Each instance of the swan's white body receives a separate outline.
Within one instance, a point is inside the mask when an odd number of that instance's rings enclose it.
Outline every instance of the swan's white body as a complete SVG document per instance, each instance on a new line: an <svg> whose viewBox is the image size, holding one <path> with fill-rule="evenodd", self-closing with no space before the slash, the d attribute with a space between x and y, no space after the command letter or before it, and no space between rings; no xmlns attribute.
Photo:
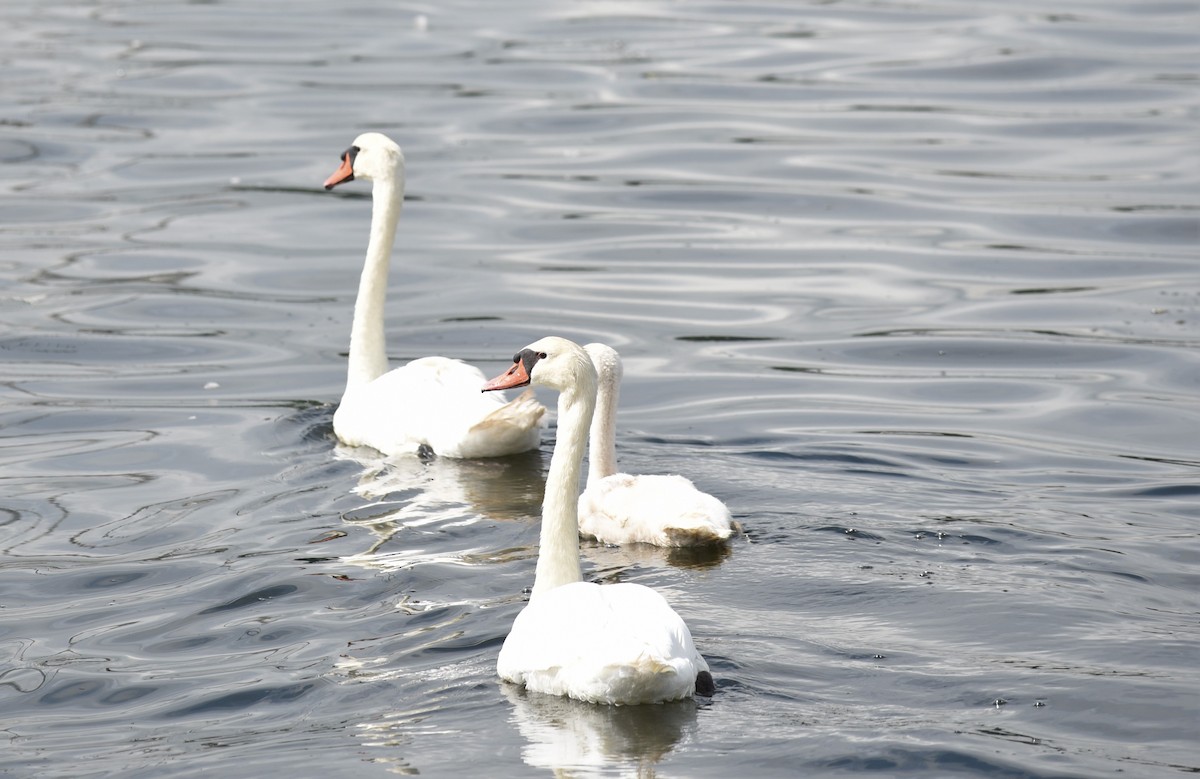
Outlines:
<svg viewBox="0 0 1200 779"><path fill-rule="evenodd" d="M559 390L558 435L547 478L535 581L529 603L517 617L498 657L497 670L501 677L535 691L597 703L634 704L660 702L689 697L696 692L698 676L705 687L712 685L706 661L698 653L686 624L657 592L638 584L599 585L581 581L577 504L579 479L589 426L596 401L596 372L586 351L566 339L550 337L540 340L521 352L509 373L488 383L487 387L507 387L530 381Z"/></svg>
<svg viewBox="0 0 1200 779"><path fill-rule="evenodd" d="M528 391L507 404L481 392L485 377L479 369L459 361L442 357L425 357L410 362L363 385L348 387L334 416L334 428L339 440L348 445L369 446L388 455L417 452L423 444L439 455L457 458L473 458L503 456L533 449L540 443L540 420L545 410Z"/></svg>
<svg viewBox="0 0 1200 779"><path fill-rule="evenodd" d="M691 481L680 475L632 475L616 472L615 419L623 368L618 353L605 344L593 343L584 347L595 366L598 376L597 408L590 429L588 477L585 490L578 500L579 527L581 534L609 544L645 543L668 547L714 544L729 539L736 527L728 508L718 499L697 489Z"/></svg>
<svg viewBox="0 0 1200 779"><path fill-rule="evenodd" d="M372 217L368 247L354 311L346 388L334 417L334 432L342 443L354 446L369 446L389 456L416 452L425 445L439 455L460 458L495 457L531 450L539 445L544 408L528 392L507 404L503 397L480 393L485 377L479 369L445 357L424 357L388 372L383 314L391 254L404 191L404 160L400 147L380 133L364 133L344 155L342 167L324 183L327 189L357 177L373 181Z"/></svg>
<svg viewBox="0 0 1200 779"><path fill-rule="evenodd" d="M498 658L497 670L500 677L535 691L596 703L617 704L655 703L688 697L694 693L697 673L708 668L698 653L686 624L656 591L641 585L629 583L602 585L581 581L560 586L532 601L517 617Z"/></svg>

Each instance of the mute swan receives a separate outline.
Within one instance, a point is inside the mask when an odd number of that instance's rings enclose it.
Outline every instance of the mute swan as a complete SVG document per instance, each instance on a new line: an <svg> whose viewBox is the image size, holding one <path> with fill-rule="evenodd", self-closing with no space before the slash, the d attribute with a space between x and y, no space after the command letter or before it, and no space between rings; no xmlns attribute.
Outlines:
<svg viewBox="0 0 1200 779"><path fill-rule="evenodd" d="M480 370L457 360L440 357L423 357L388 372L383 315L391 252L404 191L404 159L400 147L387 136L372 132L359 135L342 156L342 165L324 183L325 190L358 178L372 181L372 217L367 252L354 310L346 387L333 421L335 433L342 443L354 446L369 446L387 455L418 452L424 445L439 455L458 458L497 457L537 448L545 409L528 391L512 401L479 393L485 377Z"/></svg>
<svg viewBox="0 0 1200 779"><path fill-rule="evenodd" d="M698 653L686 624L658 592L634 583L602 585L581 581L577 509L578 487L588 429L596 402L597 373L587 352L571 341L551 336L533 343L515 355L513 368L484 385L484 391L538 384L558 390L558 436L547 476L534 587L528 604L517 617L498 657L497 670L501 677L535 691L597 703L620 704L654 703L713 693L713 681L706 662Z"/></svg>
<svg viewBox="0 0 1200 779"><path fill-rule="evenodd" d="M586 488L579 500L579 527L582 534L608 544L646 543L667 547L713 544L727 540L737 527L727 507L718 499L697 489L691 481L680 475L632 475L616 472L615 431L616 410L623 367L618 353L606 344L592 343L584 346L596 369L599 383L596 412L591 424L589 442L589 466Z"/></svg>

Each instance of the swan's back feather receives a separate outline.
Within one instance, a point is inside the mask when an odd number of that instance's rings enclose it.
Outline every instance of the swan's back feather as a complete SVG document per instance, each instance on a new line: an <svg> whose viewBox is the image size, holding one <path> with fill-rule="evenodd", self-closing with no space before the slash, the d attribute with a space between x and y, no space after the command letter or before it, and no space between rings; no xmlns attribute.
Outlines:
<svg viewBox="0 0 1200 779"><path fill-rule="evenodd" d="M688 627L660 594L642 585L626 583L600 586L586 581L557 587L538 596L519 614L500 653L497 666L499 676L535 691L597 703L630 704L661 702L689 697L694 693L697 674L709 668L696 649Z"/></svg>
<svg viewBox="0 0 1200 779"><path fill-rule="evenodd" d="M718 543L729 539L737 527L727 507L718 499L697 489L691 481L680 475L633 475L618 473L606 477L588 487L579 499L579 528L583 535L610 544L645 543L671 547Z"/></svg>

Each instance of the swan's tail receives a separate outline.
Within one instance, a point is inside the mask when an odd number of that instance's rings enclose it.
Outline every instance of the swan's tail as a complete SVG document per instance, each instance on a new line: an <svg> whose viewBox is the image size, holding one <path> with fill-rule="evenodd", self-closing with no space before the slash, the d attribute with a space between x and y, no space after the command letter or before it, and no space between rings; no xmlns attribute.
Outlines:
<svg viewBox="0 0 1200 779"><path fill-rule="evenodd" d="M662 545L677 547L686 547L719 544L726 542L736 533L741 532L741 525L734 520L726 520L728 524L712 517L706 517L701 521L691 525L680 522L661 528L668 543Z"/></svg>
<svg viewBox="0 0 1200 779"><path fill-rule="evenodd" d="M532 389L526 389L521 395L495 410L471 427L462 446L462 453L456 456L465 458L492 457L518 453L534 449L540 444L542 423L546 408L536 400Z"/></svg>

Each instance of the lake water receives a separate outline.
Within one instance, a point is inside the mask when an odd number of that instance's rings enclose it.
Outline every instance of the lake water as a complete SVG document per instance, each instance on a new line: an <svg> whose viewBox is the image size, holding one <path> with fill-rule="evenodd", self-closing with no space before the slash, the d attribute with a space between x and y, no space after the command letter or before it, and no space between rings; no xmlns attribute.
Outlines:
<svg viewBox="0 0 1200 779"><path fill-rule="evenodd" d="M574 2L139 2L42 0L0 8L0 365L0 774L25 778L489 776L828 777L1166 777L1200 772L1200 9L1172 0L873 2ZM366 129L393 135L408 155L408 199L398 235L387 320L394 363L431 353L464 358L496 374L523 345L547 334L612 343L627 361L617 445L624 470L683 473L730 505L746 534L721 553L584 546L585 577L640 582L662 591L688 622L718 681L712 701L607 709L515 691L495 678L495 656L534 576L540 494L554 432L529 456L493 461L384 461L336 447L331 432L370 210L367 184L321 190L342 151Z"/></svg>

